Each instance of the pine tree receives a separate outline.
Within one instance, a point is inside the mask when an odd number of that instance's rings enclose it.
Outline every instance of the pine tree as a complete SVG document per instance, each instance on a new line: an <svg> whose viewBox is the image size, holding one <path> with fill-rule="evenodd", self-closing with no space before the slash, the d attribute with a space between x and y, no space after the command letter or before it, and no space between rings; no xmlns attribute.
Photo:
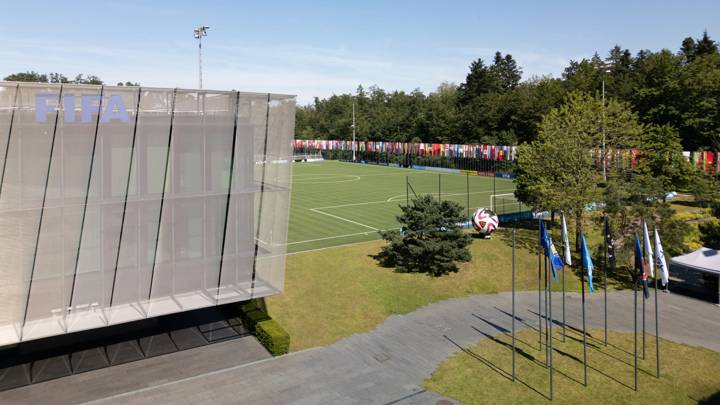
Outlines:
<svg viewBox="0 0 720 405"><path fill-rule="evenodd" d="M686 37L682 42L681 48L680 52L682 56L684 56L686 63L690 63L694 59L696 52L696 45L695 40L691 37Z"/></svg>
<svg viewBox="0 0 720 405"><path fill-rule="evenodd" d="M704 55L708 55L718 53L718 46L716 42L711 39L705 30L701 39L697 40L695 55L697 56Z"/></svg>
<svg viewBox="0 0 720 405"><path fill-rule="evenodd" d="M426 273L433 276L439 276L458 271L457 261L467 262L472 258L468 248L471 242L471 236L464 233L458 224L466 220L461 206L453 201L445 201L439 202L429 195L423 195L412 201L411 205L401 207L403 213L396 218L402 226L402 232L395 230L381 232L382 238L389 242L376 257L384 266L395 267L398 272L411 272Z"/></svg>
<svg viewBox="0 0 720 405"><path fill-rule="evenodd" d="M469 68L470 69L465 82L461 84L458 90L458 101L462 104L468 104L472 99L484 94L498 91L499 85L498 76L493 73L484 63L483 59L479 58L472 62Z"/></svg>

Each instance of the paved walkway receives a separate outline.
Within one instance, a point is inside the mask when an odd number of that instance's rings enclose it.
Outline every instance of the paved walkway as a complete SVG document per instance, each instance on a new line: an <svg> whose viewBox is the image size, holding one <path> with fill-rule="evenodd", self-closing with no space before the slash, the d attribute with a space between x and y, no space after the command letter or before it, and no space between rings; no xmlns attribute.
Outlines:
<svg viewBox="0 0 720 405"><path fill-rule="evenodd" d="M447 300L426 306L406 315L393 315L372 332L354 335L329 346L294 353L289 355L159 384L93 401L102 404L193 404L202 403L225 404L289 404L361 404L372 403L395 404L434 404L441 398L437 394L425 391L419 386L441 362L460 348L510 329L510 293L502 293ZM674 341L697 345L720 351L720 340L714 331L720 330L720 307L674 294L660 294L660 336ZM632 292L608 293L609 328L622 331L633 331ZM537 326L537 292L523 292L517 294L518 329ZM602 293L594 293L588 300L588 327L602 327ZM571 327L581 326L579 294L568 294L566 299L567 321ZM48 392L36 396L38 384L2 403L48 403ZM653 302L651 298L647 303L648 331L653 332ZM553 294L554 318L560 317L561 294ZM72 385L64 384L65 389L90 390L94 388ZM59 392L53 395L54 403L66 403Z"/></svg>

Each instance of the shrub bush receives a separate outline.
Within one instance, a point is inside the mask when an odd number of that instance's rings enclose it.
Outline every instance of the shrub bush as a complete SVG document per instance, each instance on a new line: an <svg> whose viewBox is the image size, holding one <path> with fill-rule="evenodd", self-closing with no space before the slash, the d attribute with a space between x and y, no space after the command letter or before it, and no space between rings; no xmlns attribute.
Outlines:
<svg viewBox="0 0 720 405"><path fill-rule="evenodd" d="M262 304L254 300L241 304L239 307L244 321L251 333L255 335L258 340L272 355L276 356L288 353L290 337L288 333L275 321L269 316L263 308Z"/></svg>
<svg viewBox="0 0 720 405"><path fill-rule="evenodd" d="M277 356L287 354L289 350L290 336L275 320L269 319L259 322L255 326L255 334L258 340L273 356Z"/></svg>
<svg viewBox="0 0 720 405"><path fill-rule="evenodd" d="M258 306L256 302L252 301L240 305L241 315L245 323L248 327L251 333L255 333L256 324L260 322L265 321L271 319L269 315L262 309Z"/></svg>

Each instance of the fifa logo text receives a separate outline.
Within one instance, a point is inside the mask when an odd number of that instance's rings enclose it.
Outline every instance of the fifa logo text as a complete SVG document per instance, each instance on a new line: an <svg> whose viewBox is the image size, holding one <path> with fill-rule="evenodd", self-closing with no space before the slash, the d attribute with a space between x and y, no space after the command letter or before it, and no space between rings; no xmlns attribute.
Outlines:
<svg viewBox="0 0 720 405"><path fill-rule="evenodd" d="M99 95L80 95L80 115L78 120L76 108L76 101L77 97L74 95L64 95L61 100L62 106L64 123L87 123L94 122L93 114L98 114L100 109L101 99ZM115 120L122 122L129 122L127 110L120 95L110 95L102 100L102 106L103 110L100 116L100 123L106 123ZM58 94L48 93L41 93L36 95L35 104L36 117L36 122L41 123L46 122L49 114L56 112L58 107Z"/></svg>

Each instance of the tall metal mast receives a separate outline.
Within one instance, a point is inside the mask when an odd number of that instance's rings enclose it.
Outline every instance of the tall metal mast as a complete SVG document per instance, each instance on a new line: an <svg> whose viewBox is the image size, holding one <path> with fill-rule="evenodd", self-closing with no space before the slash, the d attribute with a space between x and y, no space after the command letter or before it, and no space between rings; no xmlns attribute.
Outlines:
<svg viewBox="0 0 720 405"><path fill-rule="evenodd" d="M194 38L198 39L198 43L199 71L199 89L203 89L202 78L202 37L207 36L207 30L211 27L202 25L194 29Z"/></svg>

